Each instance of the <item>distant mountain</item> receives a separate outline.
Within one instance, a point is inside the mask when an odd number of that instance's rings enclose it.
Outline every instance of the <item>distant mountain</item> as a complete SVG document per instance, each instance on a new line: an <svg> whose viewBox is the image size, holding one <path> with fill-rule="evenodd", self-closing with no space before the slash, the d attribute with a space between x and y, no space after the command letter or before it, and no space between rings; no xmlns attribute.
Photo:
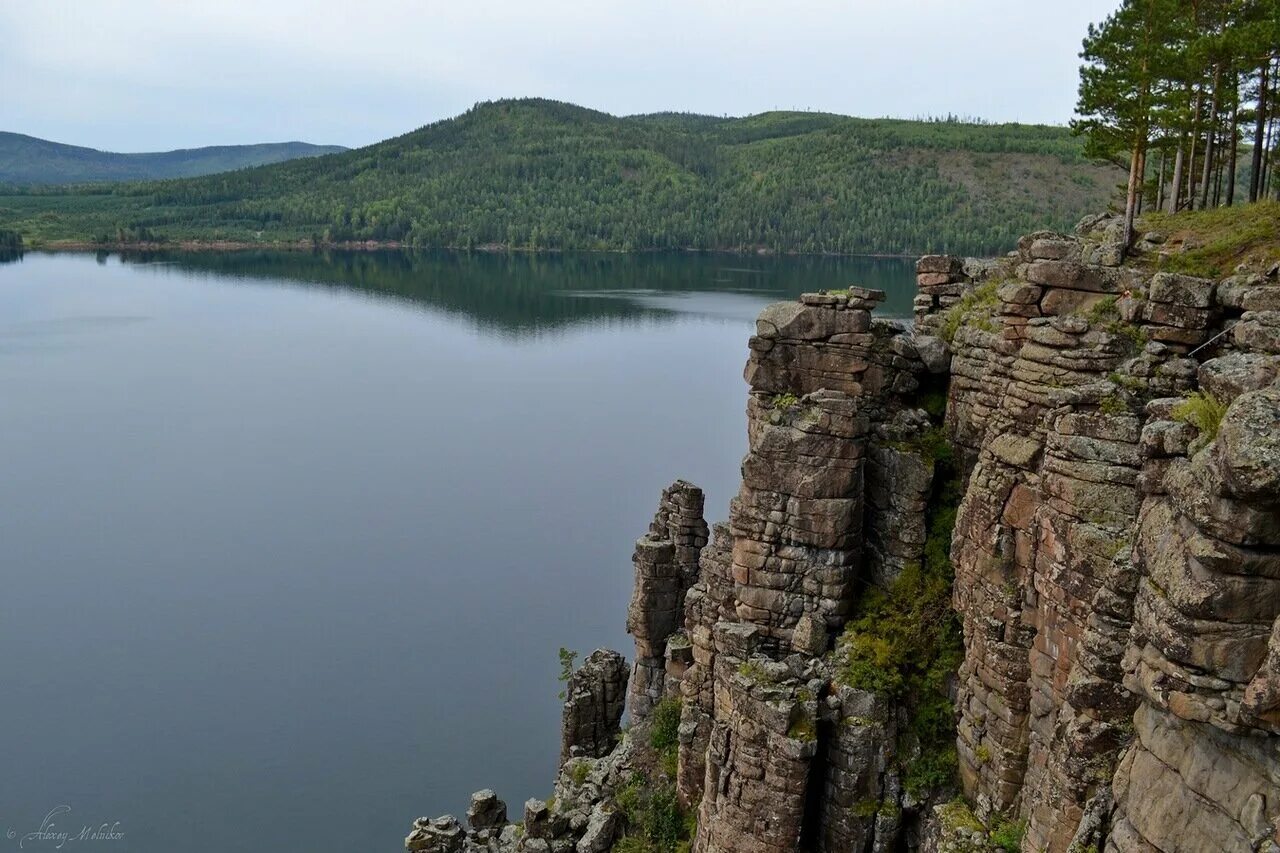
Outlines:
<svg viewBox="0 0 1280 853"><path fill-rule="evenodd" d="M49 141L21 134L0 131L0 183L25 185L144 180L198 176L349 150L339 146L291 142L207 147L150 153L114 153Z"/></svg>
<svg viewBox="0 0 1280 853"><path fill-rule="evenodd" d="M1069 228L1084 214L1106 208L1123 176L1116 168L1085 159L1079 141L1066 127L854 118L822 113L773 112L736 119L674 113L622 117L540 98L483 103L463 114L370 146L338 154L197 178L64 189L0 190L0 227L21 231L29 243L206 241L248 243L381 241L421 247L507 247L517 249L586 250L718 249L818 253L921 253L939 251L985 254L1010 249L1019 235L1043 227Z"/></svg>

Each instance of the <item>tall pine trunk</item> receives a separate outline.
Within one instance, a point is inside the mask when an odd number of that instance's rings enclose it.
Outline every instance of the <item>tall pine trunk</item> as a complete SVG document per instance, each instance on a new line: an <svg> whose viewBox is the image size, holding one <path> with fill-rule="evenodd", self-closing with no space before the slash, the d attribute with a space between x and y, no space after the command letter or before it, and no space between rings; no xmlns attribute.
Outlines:
<svg viewBox="0 0 1280 853"><path fill-rule="evenodd" d="M1198 86L1193 114L1193 120L1190 134L1189 155L1187 174L1186 207L1190 210L1195 208L1195 180L1196 148L1198 141L1201 111L1203 99L1203 93Z"/></svg>
<svg viewBox="0 0 1280 853"><path fill-rule="evenodd" d="M1270 74L1272 86L1267 101L1269 107L1267 140L1263 163L1263 183L1260 192L1260 198L1265 198L1270 194L1270 190L1275 182L1274 178L1275 166L1274 158L1276 142L1276 117L1274 106L1277 97L1280 93L1280 80L1277 80L1277 74L1280 69L1280 58L1274 58ZM1276 185L1277 194L1280 195L1280 185Z"/></svg>
<svg viewBox="0 0 1280 853"><path fill-rule="evenodd" d="M1275 130L1274 117L1269 117L1268 126L1262 168L1262 176L1259 196L1261 200L1267 198L1273 182L1273 174L1275 170L1275 164L1273 160L1273 147L1275 143Z"/></svg>
<svg viewBox="0 0 1280 853"><path fill-rule="evenodd" d="M1270 56L1261 64L1259 91L1254 132L1254 146L1252 154L1249 199L1250 203L1258 201L1261 184L1265 139L1267 103L1268 77L1270 62Z"/></svg>
<svg viewBox="0 0 1280 853"><path fill-rule="evenodd" d="M1179 137L1178 146L1176 150L1173 173L1169 198L1169 213L1178 213L1184 167L1185 147L1185 133Z"/></svg>
<svg viewBox="0 0 1280 853"><path fill-rule="evenodd" d="M1167 148L1162 145L1160 155L1155 205L1155 209L1160 212L1164 207L1164 189L1166 168Z"/></svg>
<svg viewBox="0 0 1280 853"><path fill-rule="evenodd" d="M1212 206L1216 208L1220 206L1224 167L1223 166L1222 159L1219 155L1215 167L1214 188L1212 202Z"/></svg>
<svg viewBox="0 0 1280 853"><path fill-rule="evenodd" d="M1233 105L1231 113L1229 162L1225 202L1225 206L1232 206L1234 201L1237 165L1238 144L1239 106L1239 80L1238 75L1234 74L1235 82L1233 100Z"/></svg>
<svg viewBox="0 0 1280 853"><path fill-rule="evenodd" d="M1138 202L1145 163L1146 132L1136 132L1132 149L1129 179L1127 188L1126 207L1123 236L1123 247L1126 254L1133 242L1134 232L1134 223L1138 209Z"/></svg>
<svg viewBox="0 0 1280 853"><path fill-rule="evenodd" d="M1208 206L1210 191L1210 181L1213 173L1215 154L1216 131L1218 126L1221 76L1221 63L1214 66L1213 91L1207 125L1203 170L1201 181L1201 194L1199 206L1202 210Z"/></svg>

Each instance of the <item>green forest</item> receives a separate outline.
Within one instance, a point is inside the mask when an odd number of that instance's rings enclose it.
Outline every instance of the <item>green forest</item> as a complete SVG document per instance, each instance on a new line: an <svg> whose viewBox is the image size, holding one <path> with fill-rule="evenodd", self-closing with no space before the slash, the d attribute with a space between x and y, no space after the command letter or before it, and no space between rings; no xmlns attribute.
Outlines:
<svg viewBox="0 0 1280 853"><path fill-rule="evenodd" d="M858 119L823 113L774 112L737 119L667 113L622 118L560 102L526 99L482 103L463 114L371 146L341 153L197 178L50 188L0 186L0 227L21 231L29 245L202 242L341 244L367 240L411 246L535 250L761 250L778 252L916 254L937 251L989 254L1009 249L1020 234L1042 227L1070 227L1085 213L1103 209L1116 198L1123 171L1085 157L1081 140L1064 127L967 123L952 119L918 121Z"/></svg>
<svg viewBox="0 0 1280 853"><path fill-rule="evenodd" d="M1126 244L1133 239L1135 218L1145 210L1184 211L1222 207L1280 197L1280 182L1274 173L1276 151L1280 145L1277 102L1280 97L1280 0L1123 0L1119 8L1101 23L1090 26L1083 45L1075 130L1083 136L1087 155L1111 160L1126 167Z"/></svg>
<svg viewBox="0 0 1280 853"><path fill-rule="evenodd" d="M220 146L147 153L116 153L60 143L15 133L0 131L0 185L59 184L104 181L146 180L197 176L347 150L342 147L294 142Z"/></svg>

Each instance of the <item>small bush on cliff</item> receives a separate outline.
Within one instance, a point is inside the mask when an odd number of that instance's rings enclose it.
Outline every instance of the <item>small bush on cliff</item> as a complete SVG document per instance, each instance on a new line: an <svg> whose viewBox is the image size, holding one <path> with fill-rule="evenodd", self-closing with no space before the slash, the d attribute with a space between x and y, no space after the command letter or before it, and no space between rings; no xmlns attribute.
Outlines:
<svg viewBox="0 0 1280 853"><path fill-rule="evenodd" d="M1086 313L1085 318L1093 325L1100 326L1120 319L1117 303L1117 296L1105 296L1091 307Z"/></svg>
<svg viewBox="0 0 1280 853"><path fill-rule="evenodd" d="M650 723L649 743L657 755L663 771L671 778L675 777L678 765L678 733L682 706L680 698L668 697L660 701L654 708Z"/></svg>
<svg viewBox="0 0 1280 853"><path fill-rule="evenodd" d="M961 796L956 798L940 807L938 814L945 833L953 835L960 833L971 835L979 834L985 835L991 846L980 845L982 850L996 849L1013 853L1020 851L1025 829L1025 822L1012 820L1003 814L996 814L992 817L990 826L984 826L974 814L969 804Z"/></svg>
<svg viewBox="0 0 1280 853"><path fill-rule="evenodd" d="M1194 452L1213 442L1219 431L1222 420L1229 406L1228 402L1220 401L1208 392L1198 391L1188 395L1172 409L1173 419L1196 426L1200 434L1192 446Z"/></svg>
<svg viewBox="0 0 1280 853"><path fill-rule="evenodd" d="M1008 853L1019 853L1025 833L1026 825L1024 821L1014 821L1002 815L998 815L993 819L989 837L992 843L999 849Z"/></svg>
<svg viewBox="0 0 1280 853"><path fill-rule="evenodd" d="M637 773L616 796L616 802L626 818L625 835L614 846L615 853L677 853L688 848L688 842L692 835L692 822L679 807L674 784L670 782L654 784Z"/></svg>
<svg viewBox="0 0 1280 853"><path fill-rule="evenodd" d="M884 693L903 701L909 709L908 723L900 734L899 753L904 759L904 784L911 793L919 795L952 783L956 767L954 710L949 698L949 684L963 656L959 625L950 601L954 574L949 554L960 494L960 480L949 448L935 458L935 491L928 516L929 527L922 562L907 567L888 587L871 587L864 593L839 642L836 653L840 679L852 687Z"/></svg>
<svg viewBox="0 0 1280 853"><path fill-rule="evenodd" d="M654 708L651 720L650 745L656 750L660 752L676 747L678 743L678 731L680 720L682 704L680 698L666 697L659 702Z"/></svg>
<svg viewBox="0 0 1280 853"><path fill-rule="evenodd" d="M931 418L940 421L945 415L947 400L947 391L945 387L930 390L920 395L919 400L919 406L924 409Z"/></svg>
<svg viewBox="0 0 1280 853"><path fill-rule="evenodd" d="M1124 349L1130 354L1136 353L1144 347L1148 341L1147 332L1142 326L1124 321L1119 312L1117 296L1105 296L1084 313L1083 317L1088 320L1093 329L1105 331L1118 337Z"/></svg>
<svg viewBox="0 0 1280 853"><path fill-rule="evenodd" d="M1099 401L1098 410L1103 414L1114 416L1125 415L1131 413L1131 408L1129 404L1121 394L1113 393L1105 396Z"/></svg>
<svg viewBox="0 0 1280 853"><path fill-rule="evenodd" d="M955 336L961 327L967 325L974 325L986 331L995 331L997 327L991 317L999 303L998 291L1001 282L993 280L980 284L961 297L960 301L946 311L938 335L949 344L954 342Z"/></svg>
<svg viewBox="0 0 1280 853"><path fill-rule="evenodd" d="M774 396L771 401L771 405L774 410L781 411L785 411L795 407L799 404L799 399L795 394L789 393L782 393Z"/></svg>
<svg viewBox="0 0 1280 853"><path fill-rule="evenodd" d="M817 727L815 722L807 713L798 716L788 727L787 736L794 739L809 742L813 742L817 740Z"/></svg>
<svg viewBox="0 0 1280 853"><path fill-rule="evenodd" d="M560 701L564 701L567 698L567 685L572 676L578 653L561 646L558 652L560 667L560 672L558 679L561 683L565 684L566 688L561 690L559 694Z"/></svg>

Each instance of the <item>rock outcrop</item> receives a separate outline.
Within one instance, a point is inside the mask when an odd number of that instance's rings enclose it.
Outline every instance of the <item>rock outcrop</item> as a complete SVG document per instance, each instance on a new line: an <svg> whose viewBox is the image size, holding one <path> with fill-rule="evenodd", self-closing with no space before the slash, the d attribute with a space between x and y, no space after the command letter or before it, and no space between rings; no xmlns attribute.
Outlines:
<svg viewBox="0 0 1280 853"><path fill-rule="evenodd" d="M588 656L580 667L570 675L566 689L562 715L562 730L560 760L562 766L572 758L600 758L610 753L619 741L628 680L626 661L620 653L599 648Z"/></svg>
<svg viewBox="0 0 1280 853"><path fill-rule="evenodd" d="M697 578L699 553L707 543L708 529L703 516L704 497L700 488L679 480L663 493L659 508L647 534L637 541L633 561L635 573L634 591L627 618L627 628L636 641L636 658L631 683L630 710L635 719L644 719L655 704L667 694L667 641L683 627L686 594Z"/></svg>
<svg viewBox="0 0 1280 853"><path fill-rule="evenodd" d="M966 283L960 298L989 305L954 330L948 424L973 463L954 538L955 604L964 621L966 649L958 699L961 779L980 819L1025 819L1024 850L1099 849L1115 851L1256 850L1272 842L1280 805L1280 766L1274 732L1244 711L1247 685L1274 677L1265 653L1280 603L1273 567L1280 522L1269 478L1254 479L1280 434L1280 412L1271 407L1278 349L1266 349L1268 321L1244 308L1269 304L1271 286L1224 283L1121 266L1103 231L1085 229L1075 236L1037 234L1021 242L1016 265L999 284ZM1229 403L1217 440L1200 437L1180 409ZM954 320L928 305L917 322L929 328ZM1224 456L1250 459L1238 486ZM921 264L922 291L941 262Z"/></svg>
<svg viewBox="0 0 1280 853"><path fill-rule="evenodd" d="M492 791L476 794L465 829L453 818L419 819L406 846L423 851L607 851L625 836L672 850L675 804L697 822L686 842L695 853L951 851L1280 851L1280 282L1245 272L1219 282L1123 264L1115 220L1094 216L1071 234L1041 232L1024 237L1011 257L987 262L936 255L919 260L914 329L871 319L882 294L862 288L808 295L761 312L746 365L748 450L727 522L707 528L701 490L680 480L664 491L649 532L636 543L634 591L626 623L636 642L629 694L633 731L619 736L628 667L616 652L595 651L569 679L555 801L526 803L519 832Z"/></svg>

